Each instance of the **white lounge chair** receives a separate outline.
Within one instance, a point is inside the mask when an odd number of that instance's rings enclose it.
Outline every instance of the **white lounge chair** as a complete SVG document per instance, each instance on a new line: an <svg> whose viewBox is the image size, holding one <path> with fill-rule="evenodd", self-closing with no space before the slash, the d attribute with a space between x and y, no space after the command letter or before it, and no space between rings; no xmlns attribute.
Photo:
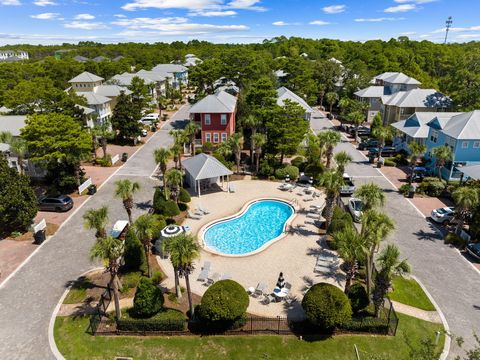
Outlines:
<svg viewBox="0 0 480 360"><path fill-rule="evenodd" d="M320 214L314 213L308 213L306 216L306 217L311 219L320 220L321 216Z"/></svg>
<svg viewBox="0 0 480 360"><path fill-rule="evenodd" d="M199 211L206 215L211 213L210 212L207 208L202 207L202 205L199 205Z"/></svg>
<svg viewBox="0 0 480 360"><path fill-rule="evenodd" d="M209 272L210 271L205 269L201 271L197 279L197 281L205 282L208 278Z"/></svg>
<svg viewBox="0 0 480 360"><path fill-rule="evenodd" d="M257 286L253 295L256 296L262 295L266 293L267 285L265 283L259 282Z"/></svg>
<svg viewBox="0 0 480 360"><path fill-rule="evenodd" d="M202 270L206 270L210 271L211 266L211 262L209 261L205 261L203 266L202 269Z"/></svg>
<svg viewBox="0 0 480 360"><path fill-rule="evenodd" d="M233 184L229 184L229 188L228 189L230 193L235 193L236 190L234 185Z"/></svg>
<svg viewBox="0 0 480 360"><path fill-rule="evenodd" d="M209 277L207 282L209 283L207 284L212 284L220 280L221 279L221 275L218 273L214 273L211 277Z"/></svg>
<svg viewBox="0 0 480 360"><path fill-rule="evenodd" d="M193 219L197 220L201 219L201 216L197 215L193 213L189 210L187 210L187 217Z"/></svg>

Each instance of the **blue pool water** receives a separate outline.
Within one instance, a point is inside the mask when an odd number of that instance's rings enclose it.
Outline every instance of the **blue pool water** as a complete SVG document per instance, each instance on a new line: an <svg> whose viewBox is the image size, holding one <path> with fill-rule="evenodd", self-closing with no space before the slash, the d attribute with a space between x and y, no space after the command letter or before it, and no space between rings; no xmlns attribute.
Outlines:
<svg viewBox="0 0 480 360"><path fill-rule="evenodd" d="M217 252L232 255L240 255L249 253L258 249L271 240L279 236L283 233L286 221L293 215L294 211L292 207L285 202L273 200L260 200L248 206L244 211L235 218L224 220L209 226L203 235L205 243L209 248Z"/></svg>

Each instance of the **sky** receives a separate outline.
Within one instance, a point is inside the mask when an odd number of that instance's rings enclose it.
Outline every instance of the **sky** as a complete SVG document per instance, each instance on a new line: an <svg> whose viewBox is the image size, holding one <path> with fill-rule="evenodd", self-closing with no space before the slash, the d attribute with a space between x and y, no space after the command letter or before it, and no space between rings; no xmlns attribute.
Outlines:
<svg viewBox="0 0 480 360"><path fill-rule="evenodd" d="M360 41L395 38L407 35L410 39L443 42L445 34L445 21L450 15L454 19L448 41L457 42L480 40L480 0L282 0L0 0L0 44L30 43L35 44L60 44L64 42L93 41L113 43L130 41L135 42L158 42L187 41L195 39L221 43L243 43L256 42L282 35L312 38L325 38Z"/></svg>

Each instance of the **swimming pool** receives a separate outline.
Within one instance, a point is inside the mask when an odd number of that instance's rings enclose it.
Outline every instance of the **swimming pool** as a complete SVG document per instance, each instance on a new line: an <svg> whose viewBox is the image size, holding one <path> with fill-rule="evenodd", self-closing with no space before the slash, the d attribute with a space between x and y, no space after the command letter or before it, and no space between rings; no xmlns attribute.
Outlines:
<svg viewBox="0 0 480 360"><path fill-rule="evenodd" d="M228 255L246 255L258 250L277 239L284 233L287 222L294 216L294 208L286 202L280 200L266 199L261 200L257 200L247 205L242 212L230 218L224 219L211 224L206 227L203 232L203 238L206 248L216 253Z"/></svg>

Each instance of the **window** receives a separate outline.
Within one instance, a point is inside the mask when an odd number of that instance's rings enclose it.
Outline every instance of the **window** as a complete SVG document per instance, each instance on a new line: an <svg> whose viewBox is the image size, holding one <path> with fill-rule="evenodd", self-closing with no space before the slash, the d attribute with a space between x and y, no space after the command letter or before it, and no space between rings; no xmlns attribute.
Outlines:
<svg viewBox="0 0 480 360"><path fill-rule="evenodd" d="M438 139L438 131L434 130L433 129L431 133L430 140L434 143L436 143Z"/></svg>
<svg viewBox="0 0 480 360"><path fill-rule="evenodd" d="M469 142L467 141L463 141L462 144L462 149L467 149L469 146Z"/></svg>
<svg viewBox="0 0 480 360"><path fill-rule="evenodd" d="M221 142L225 142L227 139L227 133L222 133L221 136Z"/></svg>
<svg viewBox="0 0 480 360"><path fill-rule="evenodd" d="M226 125L227 123L227 115L225 114L221 114L221 125Z"/></svg>
<svg viewBox="0 0 480 360"><path fill-rule="evenodd" d="M480 141L475 141L473 144L473 148L480 148Z"/></svg>
<svg viewBox="0 0 480 360"><path fill-rule="evenodd" d="M214 143L218 143L219 141L219 135L218 133L214 133L213 136L213 141Z"/></svg>
<svg viewBox="0 0 480 360"><path fill-rule="evenodd" d="M205 141L207 142L211 142L211 133L205 133Z"/></svg>
<svg viewBox="0 0 480 360"><path fill-rule="evenodd" d="M209 114L205 114L204 117L204 124L207 125L211 125L211 115Z"/></svg>

